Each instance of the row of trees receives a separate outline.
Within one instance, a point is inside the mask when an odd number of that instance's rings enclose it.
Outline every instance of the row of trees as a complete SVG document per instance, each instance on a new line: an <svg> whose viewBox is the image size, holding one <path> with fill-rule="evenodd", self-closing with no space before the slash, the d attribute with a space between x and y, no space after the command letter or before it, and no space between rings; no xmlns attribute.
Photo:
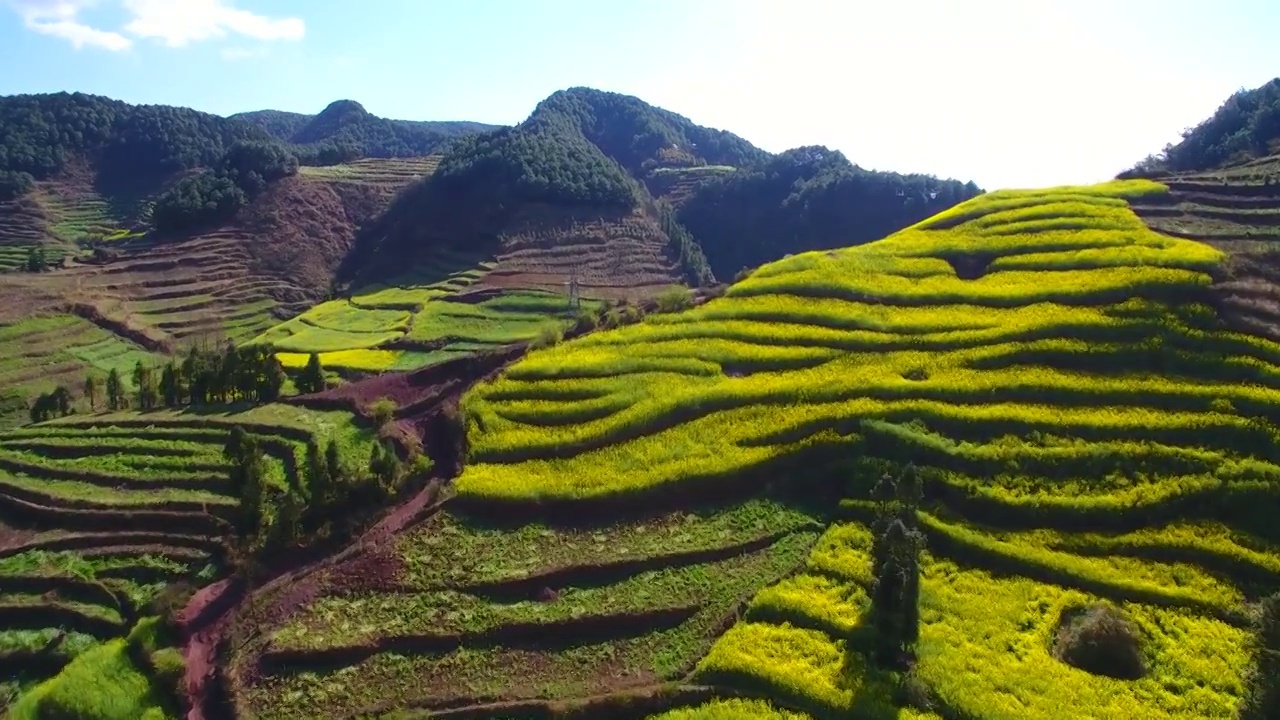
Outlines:
<svg viewBox="0 0 1280 720"><path fill-rule="evenodd" d="M222 454L229 464L229 490L240 499L240 516L235 526L238 537L246 549L277 553L321 535L352 530L363 515L382 506L398 492L400 483L406 476L406 469L392 448L381 441L373 441L367 466L353 471L342 458L337 443L331 440L322 453L317 442L309 441L303 469L304 486L284 489L270 482L267 475L266 453L259 438L236 426L230 430ZM416 472L429 472L430 461L422 457L410 470Z"/></svg>
<svg viewBox="0 0 1280 720"><path fill-rule="evenodd" d="M282 367L269 348L262 346L237 347L229 343L221 352L204 350L193 346L182 360L171 360L163 366L153 367L138 361L133 368L134 407L144 411L160 407L175 408L189 405L196 406L241 401L272 402L278 399L286 377ZM100 389L105 390L104 397L106 408L113 411L129 408L130 404L120 373L113 367L106 377L104 387L100 388L98 378L91 374L85 378L83 389L91 410L96 410Z"/></svg>

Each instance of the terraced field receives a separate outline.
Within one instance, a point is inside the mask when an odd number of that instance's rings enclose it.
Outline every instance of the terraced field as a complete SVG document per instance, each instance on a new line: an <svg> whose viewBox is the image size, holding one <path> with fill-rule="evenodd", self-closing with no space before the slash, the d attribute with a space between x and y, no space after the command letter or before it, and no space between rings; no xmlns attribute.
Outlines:
<svg viewBox="0 0 1280 720"><path fill-rule="evenodd" d="M361 184L402 186L422 177L434 173L440 162L440 156L433 155L419 158L368 158L342 164L327 166L304 166L299 168L299 174L307 178L335 182Z"/></svg>
<svg viewBox="0 0 1280 720"><path fill-rule="evenodd" d="M700 186L709 180L735 171L734 166L710 165L684 168L659 168L652 171L645 178L646 185L654 195L669 202L675 207L679 207L698 190Z"/></svg>
<svg viewBox="0 0 1280 720"><path fill-rule="evenodd" d="M561 333L576 321L577 311L570 309L566 295L537 290L497 290L466 292L493 271L495 262L457 255L442 254L410 275L388 283L361 288L348 298L323 303L261 334L252 342L272 345L285 368L300 368L306 365L310 353L318 353L323 367L341 371L377 372L391 370L410 370L536 338L545 333ZM581 302L581 308L598 309L600 302L588 299Z"/></svg>
<svg viewBox="0 0 1280 720"><path fill-rule="evenodd" d="M538 289L565 294L570 277L576 270L583 295L603 299L623 299L633 301L650 298L680 279L681 271L669 254L668 239L655 220L638 210L630 215L603 217L590 216L531 205L522 209L505 230L496 259L497 267L476 284L481 289Z"/></svg>
<svg viewBox="0 0 1280 720"><path fill-rule="evenodd" d="M1155 232L1132 208L1170 207L1185 187L1121 180L1098 186L991 192L869 246L799 255L764 266L701 307L578 338L528 355L463 398L469 452L452 500L413 529L316 573L307 589L277 596L262 638L234 658L231 689L242 717L348 717L400 708L460 717L540 717L586 707L622 717L660 717L1234 718L1250 659L1249 603L1280 587L1280 536L1273 521L1280 504L1280 343L1236 331L1214 311L1231 268L1224 253L1206 244ZM921 580L921 621L911 691L903 694L901 676L870 663L870 487L909 462L921 470L926 501L917 519L928 541ZM1088 672L1057 659L1054 638L1081 608L1113 604L1139 629L1143 673L1125 681Z"/></svg>
<svg viewBox="0 0 1280 720"><path fill-rule="evenodd" d="M0 662L7 685L0 689L0 699L68 668L55 682L35 694L58 694L58 682L84 689L102 669L66 664L83 658L85 665L124 664L120 672L138 674L120 654L140 639L124 640L146 613L150 601L168 585L181 580L199 588L225 573L226 537L235 522L240 499L229 492L228 467L221 453L230 427L238 424L257 438L267 454L267 482L281 489L308 487L298 468L305 462L305 443L335 441L353 457L367 457L371 434L354 426L346 413L313 411L277 405L232 413L121 413L73 417L0 433L0 645ZM167 707L176 710L177 678L169 678ZM176 675L182 677L182 660L178 657ZM91 677L68 678L82 671Z"/></svg>
<svg viewBox="0 0 1280 720"><path fill-rule="evenodd" d="M37 395L49 392L60 384L78 393L85 377L91 373L103 379L114 368L127 383L135 363L160 364L160 356L74 315L50 315L30 318L10 325L0 326L0 344L11 349L0 361L0 429L28 421L28 400Z"/></svg>

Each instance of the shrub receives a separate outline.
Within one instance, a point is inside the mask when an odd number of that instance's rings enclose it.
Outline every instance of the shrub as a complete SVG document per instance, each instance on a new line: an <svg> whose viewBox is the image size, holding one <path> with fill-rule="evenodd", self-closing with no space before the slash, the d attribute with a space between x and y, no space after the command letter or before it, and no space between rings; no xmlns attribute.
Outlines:
<svg viewBox="0 0 1280 720"><path fill-rule="evenodd" d="M396 403L391 399L386 397L382 397L372 403L369 409L370 415L376 427L380 429L390 422L396 409Z"/></svg>
<svg viewBox="0 0 1280 720"><path fill-rule="evenodd" d="M672 286L658 295L657 300L659 312L677 312L688 308L692 306L694 298L692 291L688 288L683 286Z"/></svg>
<svg viewBox="0 0 1280 720"><path fill-rule="evenodd" d="M1091 673L1118 679L1134 680L1143 676L1147 670L1143 655L1140 631L1127 617L1110 604L1098 604L1083 608L1072 608L1065 611L1053 647L1054 656L1072 666Z"/></svg>
<svg viewBox="0 0 1280 720"><path fill-rule="evenodd" d="M184 581L177 581L166 586L149 602L147 610L149 614L160 617L162 623L168 628L173 628L179 615L188 603L195 592L195 588L190 584Z"/></svg>
<svg viewBox="0 0 1280 720"><path fill-rule="evenodd" d="M556 326L545 326L531 343L530 347L534 349L545 348L551 347L557 344L564 338L561 329Z"/></svg>
<svg viewBox="0 0 1280 720"><path fill-rule="evenodd" d="M1242 720L1268 720L1275 717L1280 705L1280 592L1260 601L1254 623L1256 632L1254 664L1246 677L1246 689L1238 717Z"/></svg>
<svg viewBox="0 0 1280 720"><path fill-rule="evenodd" d="M576 318L576 326L580 331L585 332L596 329L600 324L600 316L594 311L584 308L579 311Z"/></svg>
<svg viewBox="0 0 1280 720"><path fill-rule="evenodd" d="M617 308L611 308L603 316L601 322L602 327L606 329L611 329L619 326L622 322L623 318L622 311Z"/></svg>

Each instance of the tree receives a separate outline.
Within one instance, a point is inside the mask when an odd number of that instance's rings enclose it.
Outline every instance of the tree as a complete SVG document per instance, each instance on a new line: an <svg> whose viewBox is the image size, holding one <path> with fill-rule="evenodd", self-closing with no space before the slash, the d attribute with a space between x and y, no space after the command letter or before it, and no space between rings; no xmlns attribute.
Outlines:
<svg viewBox="0 0 1280 720"><path fill-rule="evenodd" d="M386 397L382 397L373 402L370 406L370 415L376 428L382 428L393 418L396 407L394 400Z"/></svg>
<svg viewBox="0 0 1280 720"><path fill-rule="evenodd" d="M919 472L910 463L897 480L887 473L877 482L872 492L875 508L872 555L874 584L872 591L872 614L877 632L877 654L882 661L895 665L900 664L901 653L915 644L919 634L919 592L920 558L925 544L923 535L918 528L918 509L923 497L923 489Z"/></svg>
<svg viewBox="0 0 1280 720"><path fill-rule="evenodd" d="M258 531L263 518L263 503L266 498L265 473L265 454L256 440L249 436L242 426L232 426L223 449L223 455L230 465L228 483L231 492L240 498L240 524L238 530L242 538L254 536Z"/></svg>
<svg viewBox="0 0 1280 720"><path fill-rule="evenodd" d="M335 441L331 440L326 448L325 457L325 463L327 478L332 487L336 488L345 479L338 447Z"/></svg>
<svg viewBox="0 0 1280 720"><path fill-rule="evenodd" d="M58 385L50 395L50 399L53 406L57 411L59 415L65 417L71 413L72 396L65 386Z"/></svg>
<svg viewBox="0 0 1280 720"><path fill-rule="evenodd" d="M42 272L48 268L47 258L43 247L31 247L28 251L26 262L26 270L33 273Z"/></svg>
<svg viewBox="0 0 1280 720"><path fill-rule="evenodd" d="M1246 678L1246 691L1242 700L1238 716L1240 720L1275 720L1280 717L1280 592L1261 600L1257 607L1254 622L1256 634L1254 640L1254 663Z"/></svg>
<svg viewBox="0 0 1280 720"><path fill-rule="evenodd" d="M172 360L163 367L160 382L160 393L166 407L174 408L180 404L180 386L177 368Z"/></svg>
<svg viewBox="0 0 1280 720"><path fill-rule="evenodd" d="M84 395L88 400L91 412L96 412L96 400L97 382L93 374L88 374L85 379L83 386Z"/></svg>
<svg viewBox="0 0 1280 720"><path fill-rule="evenodd" d="M108 408L113 411L122 409L127 407L123 385L118 371L113 367L109 372L106 381L106 391Z"/></svg>
<svg viewBox="0 0 1280 720"><path fill-rule="evenodd" d="M326 381L324 371L317 353L310 353L308 361L296 384L300 393L306 394L322 392L326 387Z"/></svg>
<svg viewBox="0 0 1280 720"><path fill-rule="evenodd" d="M333 498L333 479L318 444L313 439L308 441L306 455L306 472L308 480L308 488L312 505L318 507L325 507ZM331 444L335 451L337 446Z"/></svg>

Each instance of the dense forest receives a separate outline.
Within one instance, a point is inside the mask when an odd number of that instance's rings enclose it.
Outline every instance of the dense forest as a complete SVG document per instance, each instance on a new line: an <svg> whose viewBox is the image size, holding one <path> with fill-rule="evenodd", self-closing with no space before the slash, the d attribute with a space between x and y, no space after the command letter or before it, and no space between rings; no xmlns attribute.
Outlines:
<svg viewBox="0 0 1280 720"><path fill-rule="evenodd" d="M568 124L634 175L658 166L744 165L765 160L769 154L730 132L698 126L685 117L651 105L633 96L576 87L554 93L536 107L530 120L534 122L550 119Z"/></svg>
<svg viewBox="0 0 1280 720"><path fill-rule="evenodd" d="M976 185L924 175L869 171L852 164L842 153L822 147L803 147L783 152L753 166L707 180L679 210L678 218L702 248L716 277L729 281L738 271L780 258L785 254L853 245L878 239L982 192Z"/></svg>
<svg viewBox="0 0 1280 720"><path fill-rule="evenodd" d="M101 96L65 92L57 94L0 96L0 193L17 194L17 190L29 189L31 180L45 179L64 169L71 157L82 156L98 162L101 172L133 175L165 173L218 163L232 144L242 141L271 141L271 137L257 126L185 108L154 105L133 105Z"/></svg>
<svg viewBox="0 0 1280 720"><path fill-rule="evenodd" d="M183 178L158 198L151 214L156 230L162 233L178 232L228 219L265 189L269 183L296 173L299 163L295 156L274 140L234 143L214 166Z"/></svg>
<svg viewBox="0 0 1280 720"><path fill-rule="evenodd" d="M1240 90L1228 98L1211 117L1184 132L1180 142L1166 146L1162 152L1148 157L1126 174L1130 175L1209 170L1263 156L1280 151L1280 77L1252 90Z"/></svg>
<svg viewBox="0 0 1280 720"><path fill-rule="evenodd" d="M272 110L255 111L230 116L260 128L277 140L292 145L291 149L303 164L330 164L362 157L380 158L421 156L440 151L451 138L493 130L494 126L480 123L461 121L409 121L385 119L369 113L360 103L350 100L339 100L332 103L316 116Z"/></svg>
<svg viewBox="0 0 1280 720"><path fill-rule="evenodd" d="M455 189L481 186L491 188L499 202L524 201L627 206L635 203L644 194L633 177L654 166L737 165L764 160L767 154L731 133L696 126L686 118L648 104L635 97L583 88L573 88L556 92L540 103L522 124L462 141L443 161L436 176L442 184Z"/></svg>

